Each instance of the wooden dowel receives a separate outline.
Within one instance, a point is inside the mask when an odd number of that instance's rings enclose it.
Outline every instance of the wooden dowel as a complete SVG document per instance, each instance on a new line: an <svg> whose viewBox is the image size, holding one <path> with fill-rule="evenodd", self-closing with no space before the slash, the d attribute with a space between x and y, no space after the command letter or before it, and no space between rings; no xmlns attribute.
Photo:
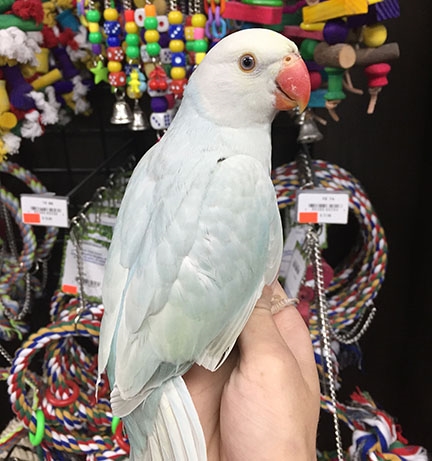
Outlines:
<svg viewBox="0 0 432 461"><path fill-rule="evenodd" d="M330 45L325 42L318 43L314 50L314 59L317 64L326 67L335 67L347 69L353 66L356 61L356 53L353 47L349 44L341 43Z"/></svg>

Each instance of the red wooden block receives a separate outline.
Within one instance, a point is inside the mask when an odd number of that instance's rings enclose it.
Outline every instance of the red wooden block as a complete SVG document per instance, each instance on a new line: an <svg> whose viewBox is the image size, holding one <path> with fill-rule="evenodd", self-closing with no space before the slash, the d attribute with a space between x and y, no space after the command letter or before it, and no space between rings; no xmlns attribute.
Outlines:
<svg viewBox="0 0 432 461"><path fill-rule="evenodd" d="M238 1L227 1L225 5L225 10L222 16L227 19L264 24L280 24L282 20L283 7L274 7L244 4Z"/></svg>

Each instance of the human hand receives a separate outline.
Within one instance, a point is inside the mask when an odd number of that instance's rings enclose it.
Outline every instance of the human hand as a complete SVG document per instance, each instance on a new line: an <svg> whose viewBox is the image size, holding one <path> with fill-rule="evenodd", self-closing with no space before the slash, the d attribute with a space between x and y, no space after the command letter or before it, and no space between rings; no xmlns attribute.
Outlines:
<svg viewBox="0 0 432 461"><path fill-rule="evenodd" d="M293 303L272 314L272 298L283 304L286 295L278 282L273 287L266 286L234 349L223 365L215 373L195 365L183 376L197 410L206 439L208 461L265 461L309 461L316 460L316 441L320 404L319 382L309 330Z"/></svg>

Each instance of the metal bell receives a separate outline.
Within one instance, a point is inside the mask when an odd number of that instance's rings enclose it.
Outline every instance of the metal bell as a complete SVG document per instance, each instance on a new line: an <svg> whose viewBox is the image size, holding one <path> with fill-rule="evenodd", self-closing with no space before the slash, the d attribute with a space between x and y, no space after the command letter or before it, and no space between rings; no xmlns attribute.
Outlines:
<svg viewBox="0 0 432 461"><path fill-rule="evenodd" d="M133 119L130 125L130 129L134 131L141 131L146 130L150 128L150 125L144 113L139 104L139 103L138 99L135 99L133 111Z"/></svg>
<svg viewBox="0 0 432 461"><path fill-rule="evenodd" d="M124 93L118 90L115 94L116 100L114 104L112 115L110 120L112 124L118 124L116 125L125 124L130 124L133 120L133 115L131 110L125 99Z"/></svg>
<svg viewBox="0 0 432 461"><path fill-rule="evenodd" d="M299 126L299 133L297 138L297 142L302 143L310 143L317 142L323 139L323 134L319 131L315 121L314 116L311 109L309 108L303 112L299 115L296 121Z"/></svg>

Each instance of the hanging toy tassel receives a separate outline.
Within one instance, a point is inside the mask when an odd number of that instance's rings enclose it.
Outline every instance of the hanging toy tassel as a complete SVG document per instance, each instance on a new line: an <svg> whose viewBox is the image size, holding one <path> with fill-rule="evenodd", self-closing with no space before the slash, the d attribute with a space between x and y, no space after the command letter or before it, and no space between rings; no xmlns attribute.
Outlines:
<svg viewBox="0 0 432 461"><path fill-rule="evenodd" d="M412 461L428 461L428 456L425 449L420 446L408 445L408 440L401 434L401 429L387 413L378 408L368 393L358 390L350 396L355 405L347 407L347 415L355 420L355 426L352 437L353 442L349 449L349 454L351 459L382 459Z"/></svg>

